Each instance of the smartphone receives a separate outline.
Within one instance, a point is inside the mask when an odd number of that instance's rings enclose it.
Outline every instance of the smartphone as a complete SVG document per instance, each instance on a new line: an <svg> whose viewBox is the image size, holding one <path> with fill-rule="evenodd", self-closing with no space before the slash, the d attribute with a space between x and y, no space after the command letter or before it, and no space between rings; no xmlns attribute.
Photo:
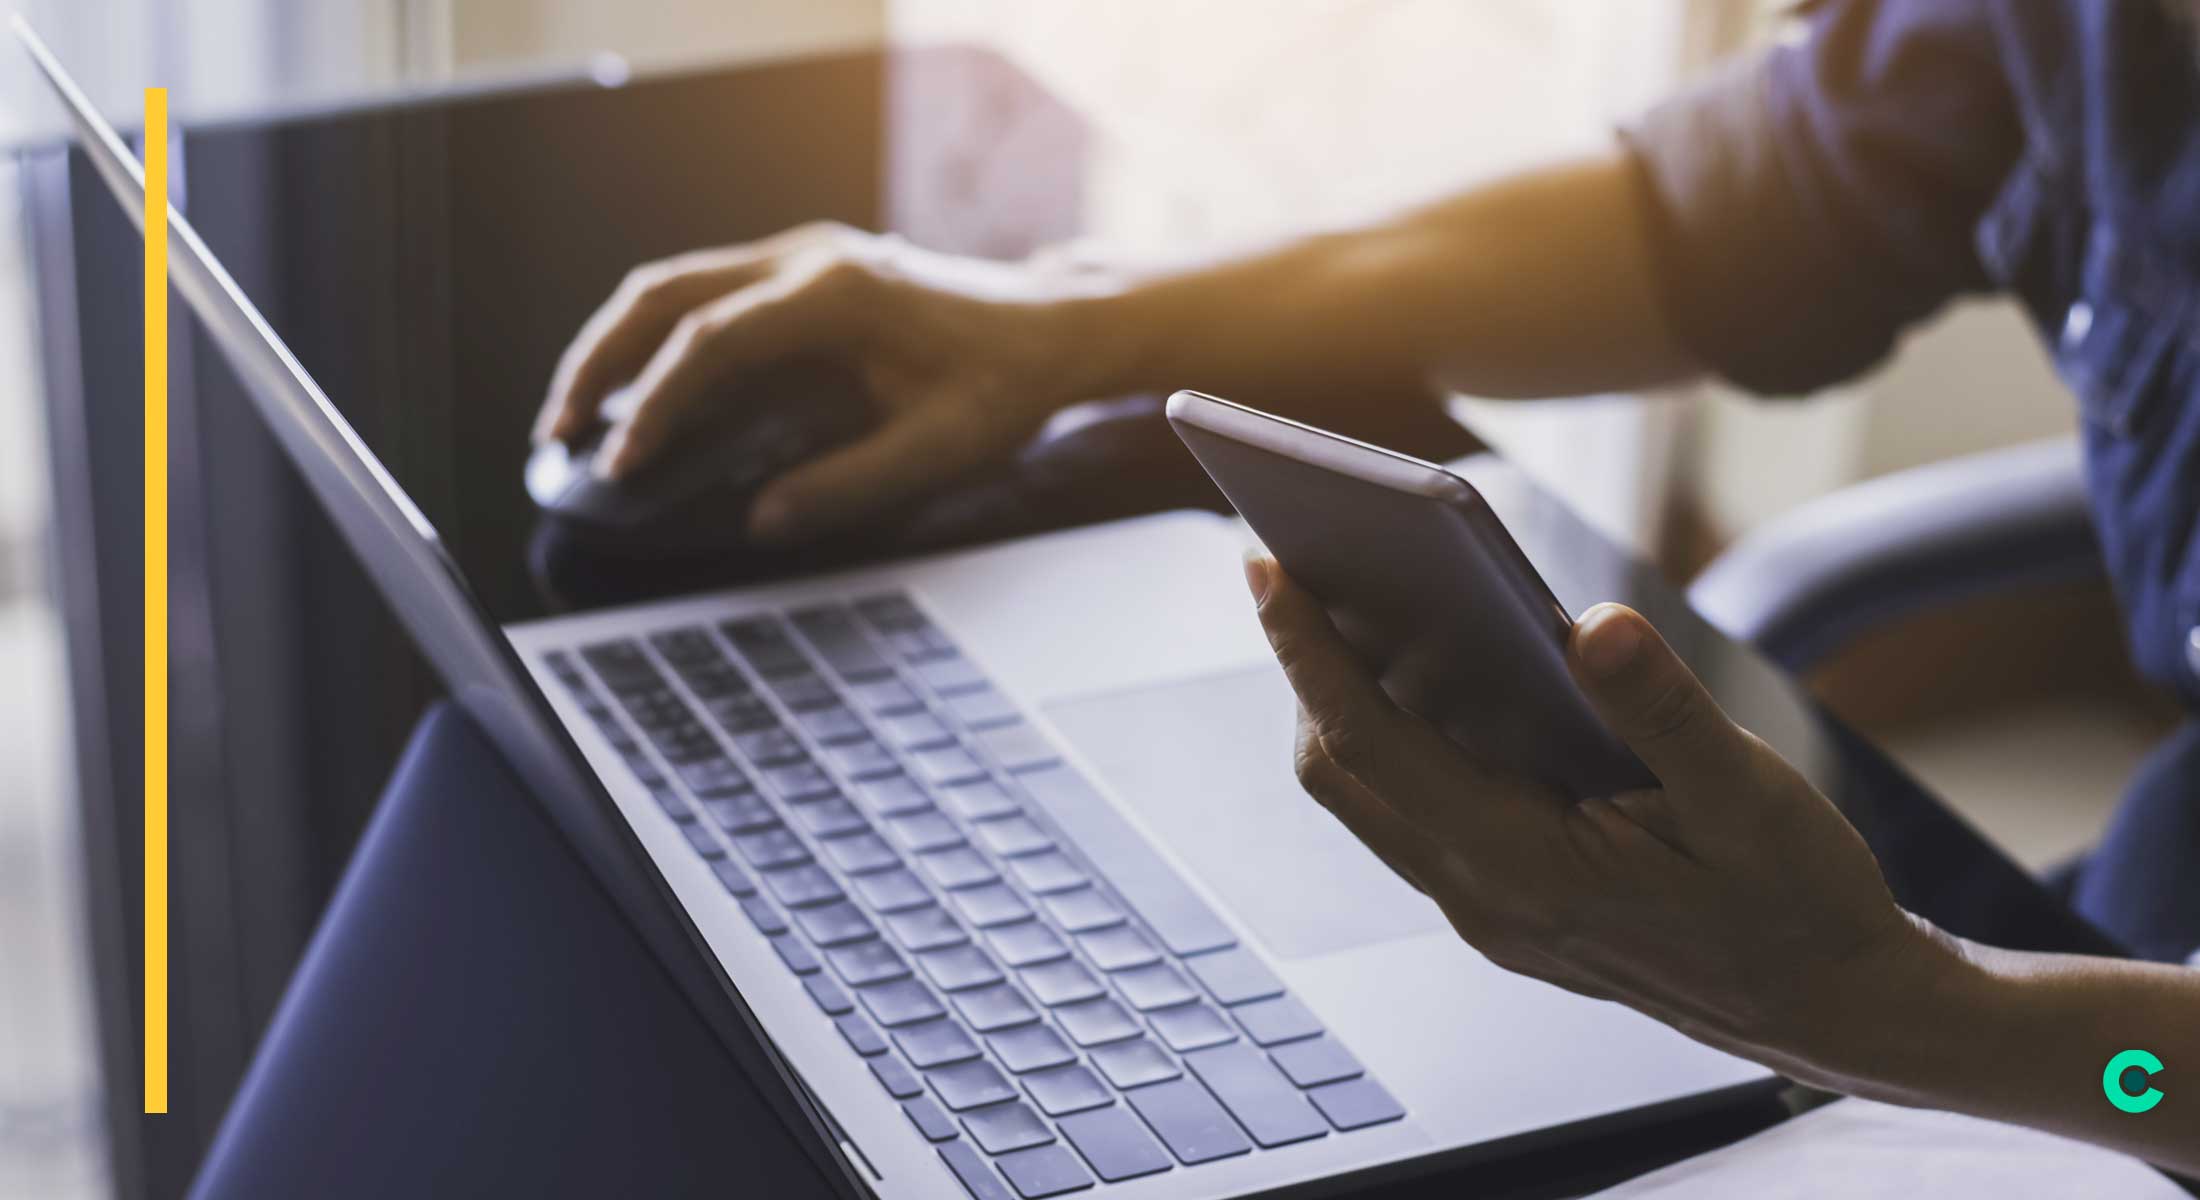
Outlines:
<svg viewBox="0 0 2200 1200"><path fill-rule="evenodd" d="M1573 620L1474 487L1441 467L1201 393L1180 390L1167 400L1166 415L1178 436L1286 571L1321 603L1346 641L1360 653L1392 699L1482 762L1543 781L1577 800L1658 785L1655 776L1607 728L1573 682L1563 659Z"/></svg>

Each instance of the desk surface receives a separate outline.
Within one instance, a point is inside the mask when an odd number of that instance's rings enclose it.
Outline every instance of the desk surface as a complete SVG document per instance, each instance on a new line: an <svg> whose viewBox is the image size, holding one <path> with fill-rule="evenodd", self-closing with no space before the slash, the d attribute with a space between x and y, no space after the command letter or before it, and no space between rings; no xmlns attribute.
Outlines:
<svg viewBox="0 0 2200 1200"><path fill-rule="evenodd" d="M824 218L898 230L920 243L972 253L1015 255L1077 231L1085 141L1080 122L1015 71L982 52L947 49L813 58L602 87L584 82L185 131L180 165L190 217L441 532L492 613L511 622L551 607L529 549L538 527L520 484L528 427L559 349L633 262ZM250 415L227 369L193 329L175 342L175 611L178 797L198 797L197 827L235 830L226 842L179 845L175 871L180 1007L221 1014L214 1044L179 1041L177 1130L208 1132L365 817L379 782L435 683ZM1878 751L1815 708L1796 684L1696 619L1675 590L1505 465L1483 457L1468 468L1570 609L1617 598L1648 612L1736 715L1799 764L1863 830L1903 903L1957 932L1991 942L2048 949L2105 949L2105 943ZM133 745L131 610L83 600L134 592L137 352L135 235L84 175L48 150L27 176L48 310L47 359L76 365L49 378L68 540L98 541L97 561L64 562L64 588L77 597L70 636L113 647L100 660L116 703L80 722L88 755ZM1196 470L1150 413L1049 481L1053 503L1026 507L1059 524L1127 511L1083 504L1078 480L1153 479L1130 507L1199 502ZM128 861L136 763L126 752L101 765L86 797L115 862ZM119 956L102 964L102 992L135 992ZM107 1039L129 1046L128 1010L109 1008ZM1430 457L1458 446L1405 444Z"/></svg>

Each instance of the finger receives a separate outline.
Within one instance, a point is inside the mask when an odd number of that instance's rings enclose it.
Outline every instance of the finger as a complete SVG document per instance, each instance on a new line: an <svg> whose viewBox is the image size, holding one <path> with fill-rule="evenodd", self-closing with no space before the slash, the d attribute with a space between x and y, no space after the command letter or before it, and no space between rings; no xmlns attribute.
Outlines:
<svg viewBox="0 0 2200 1200"><path fill-rule="evenodd" d="M700 305L764 275L773 256L782 249L774 238L750 246L686 255L636 268L586 322L559 359L533 433L537 441L569 438L583 431L596 417L603 399L619 383L634 376L681 318Z"/></svg>
<svg viewBox="0 0 2200 1200"><path fill-rule="evenodd" d="M1335 765L1323 751L1302 705L1295 734L1294 767L1302 788L1405 882L1427 896L1439 866L1433 855L1433 843L1424 833L1391 810L1348 773Z"/></svg>
<svg viewBox="0 0 2200 1200"><path fill-rule="evenodd" d="M1407 820L1430 829L1451 830L1464 826L1485 834L1498 814L1518 810L1526 794L1519 781L1484 770L1411 715L1399 710L1313 597L1289 578L1271 558L1247 557L1246 571L1269 642L1298 696L1326 756Z"/></svg>
<svg viewBox="0 0 2200 1200"><path fill-rule="evenodd" d="M633 414L608 436L600 455L610 476L622 476L657 453L678 430L682 420L709 388L740 369L841 344L855 335L860 306L849 304L851 273L861 268L836 263L802 271L786 271L731 293L681 318L635 379Z"/></svg>
<svg viewBox="0 0 2200 1200"><path fill-rule="evenodd" d="M1261 623L1271 647L1299 699L1306 727L1326 758L1393 803L1402 781L1390 777L1404 748L1397 743L1401 714L1313 597L1289 578L1271 558L1248 554L1244 566Z"/></svg>
<svg viewBox="0 0 2200 1200"><path fill-rule="evenodd" d="M1752 742L1724 713L1685 664L1641 615L1619 604L1601 604L1591 609L1575 626L1568 647L1568 661L1578 683L1608 725L1668 788L1706 788L1714 794L1729 794L1749 769Z"/></svg>
<svg viewBox="0 0 2200 1200"><path fill-rule="evenodd" d="M916 497L971 469L990 453L990 446L972 437L957 416L964 410L950 401L914 404L861 438L794 467L765 487L753 505L749 520L750 537L765 544L785 544L847 526Z"/></svg>

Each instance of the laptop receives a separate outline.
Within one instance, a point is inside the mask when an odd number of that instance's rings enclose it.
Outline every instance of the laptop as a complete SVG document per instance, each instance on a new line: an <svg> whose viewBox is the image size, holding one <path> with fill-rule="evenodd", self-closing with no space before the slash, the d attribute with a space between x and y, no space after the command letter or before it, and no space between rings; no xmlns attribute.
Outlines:
<svg viewBox="0 0 2200 1200"><path fill-rule="evenodd" d="M262 418L412 637L745 1070L782 1099L827 1192L846 1196L1032 1198L1096 1189L1128 1199L1346 1192L1373 1179L1595 1135L1769 1087L1774 1077L1631 1012L1498 970L1458 940L1434 906L1402 883L1302 794L1288 763L1295 704L1252 616L1238 571L1243 526L1210 513L1165 514L787 582L501 626L490 618L425 519L182 217L170 209L171 281L230 360ZM15 31L66 105L95 168L133 218L142 217L143 170L20 18Z"/></svg>

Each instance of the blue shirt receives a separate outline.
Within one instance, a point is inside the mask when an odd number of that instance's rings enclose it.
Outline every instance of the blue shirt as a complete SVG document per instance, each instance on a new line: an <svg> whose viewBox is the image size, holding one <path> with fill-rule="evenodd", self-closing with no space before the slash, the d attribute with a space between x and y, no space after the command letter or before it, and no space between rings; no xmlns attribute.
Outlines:
<svg viewBox="0 0 2200 1200"><path fill-rule="evenodd" d="M2136 660L2143 672L2200 706L2200 32L2193 27L2200 0L1831 0L1807 5L1808 38L1776 49L1653 111L1627 135L1651 201L1661 287L1682 340L1707 366L1751 391L1804 392L1859 373L1884 357L1901 333L1958 295L1999 291L2021 302L2078 400L2093 516Z"/></svg>

